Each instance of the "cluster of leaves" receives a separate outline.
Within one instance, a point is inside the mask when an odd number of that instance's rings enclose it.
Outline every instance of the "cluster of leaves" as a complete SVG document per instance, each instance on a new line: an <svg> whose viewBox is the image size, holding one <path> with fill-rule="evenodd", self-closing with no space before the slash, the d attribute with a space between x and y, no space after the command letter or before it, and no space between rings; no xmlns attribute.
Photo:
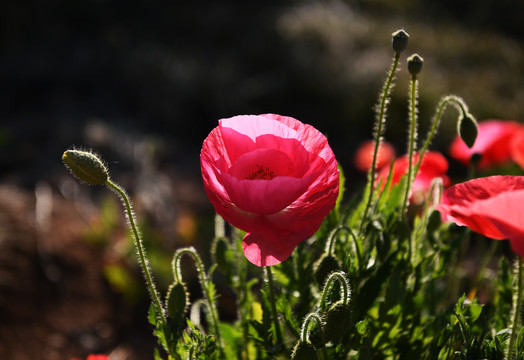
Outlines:
<svg viewBox="0 0 524 360"><path fill-rule="evenodd" d="M497 276L485 285L479 277L473 282L464 275L464 261L468 255L469 231L441 222L439 213L434 211L430 203L411 209L407 216L401 214L406 179L396 186L386 185L386 190L373 193L370 215L366 221L361 222L371 186L360 203L343 206L339 202L312 240L299 245L290 259L269 269L260 269L248 263L241 252L241 232L234 228L229 237L221 233L216 237L213 249L215 263L207 273L209 280L219 275L236 295L237 320L230 322L221 321L216 328L211 325L208 306L193 304L199 311L188 311L188 302L177 306L177 312L171 312L166 329L159 327L158 319L152 311L150 318L162 346L173 359L382 359L504 359L509 333L514 277L508 260L504 257L498 259ZM344 305L340 283L325 284L332 272L343 274L351 291L350 301ZM516 359L524 357L524 333L518 336ZM215 303L218 295L212 281L208 280L206 285L212 288L210 301ZM304 318L316 313L321 321L304 324ZM262 281L265 270L269 270L275 277L269 281ZM482 304L474 295L481 291L487 294ZM207 316L200 318L201 309ZM275 309L278 321L274 321Z"/></svg>

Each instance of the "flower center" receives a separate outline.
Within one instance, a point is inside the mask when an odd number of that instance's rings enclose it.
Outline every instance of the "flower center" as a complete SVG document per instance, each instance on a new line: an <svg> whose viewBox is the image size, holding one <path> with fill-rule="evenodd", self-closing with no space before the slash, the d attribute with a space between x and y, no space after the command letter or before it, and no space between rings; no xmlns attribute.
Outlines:
<svg viewBox="0 0 524 360"><path fill-rule="evenodd" d="M247 177L245 178L248 180L262 179L263 180L270 180L277 176L267 167L257 165L257 170L249 173Z"/></svg>

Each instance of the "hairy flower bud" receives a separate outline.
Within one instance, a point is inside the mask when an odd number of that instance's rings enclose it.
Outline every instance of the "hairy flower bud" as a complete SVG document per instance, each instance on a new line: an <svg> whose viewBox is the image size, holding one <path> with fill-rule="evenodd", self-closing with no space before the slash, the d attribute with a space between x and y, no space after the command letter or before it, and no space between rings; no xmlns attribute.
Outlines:
<svg viewBox="0 0 524 360"><path fill-rule="evenodd" d="M66 166L76 178L86 183L94 185L105 185L109 178L108 170L102 160L92 152L80 150L66 150L61 158Z"/></svg>
<svg viewBox="0 0 524 360"><path fill-rule="evenodd" d="M468 113L461 117L458 123L458 133L460 137L468 147L468 148L472 148L474 144L478 134L478 128L477 123L475 119L472 115Z"/></svg>
<svg viewBox="0 0 524 360"><path fill-rule="evenodd" d="M315 347L309 342L302 341L298 341L300 342L297 342L293 350L291 358L294 360L313 360L318 359L318 358Z"/></svg>
<svg viewBox="0 0 524 360"><path fill-rule="evenodd" d="M324 337L327 342L332 341L336 341L343 335L347 332L349 325L351 321L351 310L349 305L339 301L333 305L329 308L325 315Z"/></svg>
<svg viewBox="0 0 524 360"><path fill-rule="evenodd" d="M394 52L395 50L396 55L399 55L407 46L408 41L409 37L409 34L403 30L398 30L392 34L392 45Z"/></svg>
<svg viewBox="0 0 524 360"><path fill-rule="evenodd" d="M185 284L181 282L174 282L170 287L167 294L166 299L166 305L168 316L173 320L171 321L175 324L174 328L180 328L184 325L185 314L190 304L189 297Z"/></svg>
<svg viewBox="0 0 524 360"><path fill-rule="evenodd" d="M314 272L317 283L321 286L323 285L326 279L332 272L340 270L340 266L337 260L334 256L328 254L324 254L314 265Z"/></svg>
<svg viewBox="0 0 524 360"><path fill-rule="evenodd" d="M408 70L412 76L415 76L419 74L422 69L423 65L423 58L417 54L414 54L408 58Z"/></svg>

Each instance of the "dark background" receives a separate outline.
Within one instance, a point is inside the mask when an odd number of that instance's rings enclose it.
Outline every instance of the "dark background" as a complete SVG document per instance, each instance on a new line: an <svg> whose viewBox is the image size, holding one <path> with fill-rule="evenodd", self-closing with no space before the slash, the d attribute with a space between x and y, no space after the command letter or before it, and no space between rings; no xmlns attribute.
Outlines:
<svg viewBox="0 0 524 360"><path fill-rule="evenodd" d="M524 3L520 1L417 1L413 0L309 1L119 1L9 0L0 2L0 357L12 359L67 359L93 352L111 353L111 360L149 358L153 339L145 322L147 303L120 214L110 221L121 205L105 190L76 184L59 161L63 151L72 146L96 149L108 163L113 177L130 191L155 261L161 286L169 284L169 261L173 249L194 244L205 256L212 232L212 210L203 192L199 171L199 151L203 140L220 119L240 114L277 113L294 117L325 132L348 177L348 193L357 193L365 178L352 167L352 157L360 142L371 137L374 121L373 109L392 58L391 32L403 27L411 36L392 95L386 137L401 155L406 150L408 76L404 60L415 51L426 60L420 78L420 127L424 132L440 97L451 92L463 97L478 120L493 118L521 121L524 113ZM456 113L449 109L432 148L444 152L454 135Z"/></svg>

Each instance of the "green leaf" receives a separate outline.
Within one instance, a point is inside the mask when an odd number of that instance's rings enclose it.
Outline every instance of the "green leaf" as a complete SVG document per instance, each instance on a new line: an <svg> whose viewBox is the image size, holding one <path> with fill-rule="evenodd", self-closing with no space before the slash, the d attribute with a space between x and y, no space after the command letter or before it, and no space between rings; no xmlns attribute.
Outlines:
<svg viewBox="0 0 524 360"><path fill-rule="evenodd" d="M477 302L476 301L471 303L470 304L468 308L470 316L471 321L472 323L476 321L478 319L482 312L483 306Z"/></svg>
<svg viewBox="0 0 524 360"><path fill-rule="evenodd" d="M367 334L368 330L368 321L366 318L365 320L359 321L355 326L355 328L357 331L361 336L365 336Z"/></svg>

